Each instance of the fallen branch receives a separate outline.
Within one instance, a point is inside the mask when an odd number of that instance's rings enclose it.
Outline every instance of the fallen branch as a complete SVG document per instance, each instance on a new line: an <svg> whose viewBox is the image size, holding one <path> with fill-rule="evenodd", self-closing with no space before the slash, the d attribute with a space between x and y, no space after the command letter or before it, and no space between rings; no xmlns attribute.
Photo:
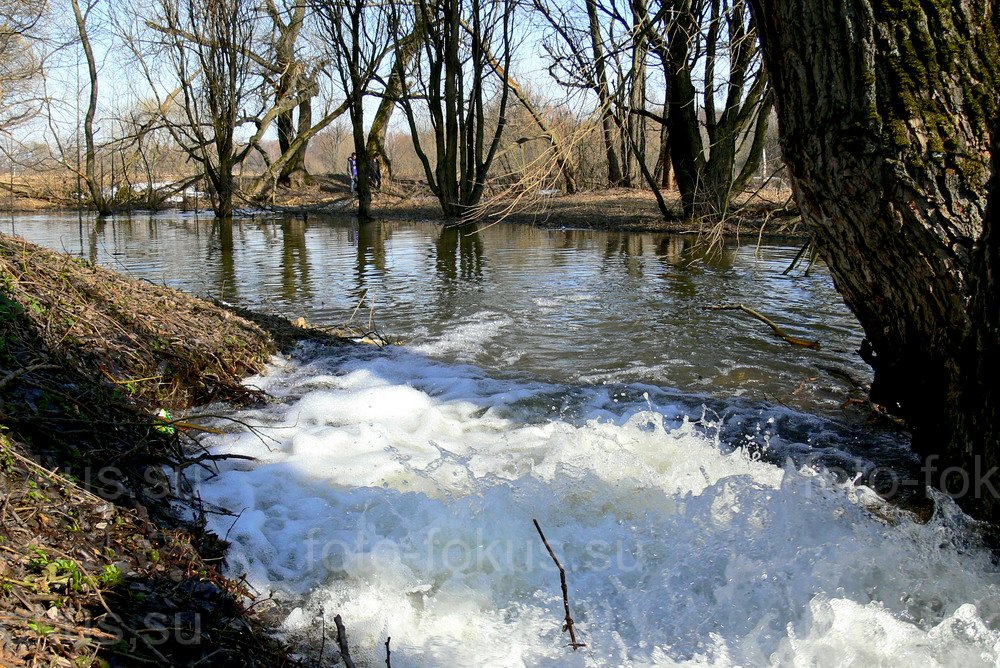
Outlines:
<svg viewBox="0 0 1000 668"><path fill-rule="evenodd" d="M342 660L347 668L357 668L350 656L347 640L345 627L343 623L341 615L337 614L334 619L337 629L337 642L339 647Z"/></svg>
<svg viewBox="0 0 1000 668"><path fill-rule="evenodd" d="M565 570L561 564L554 551L548 542L537 520L533 519L534 525L550 556L553 560L559 570L565 614L565 623L562 630L569 632L570 638L570 645L575 651L581 647L586 647L585 643L578 642L575 635L574 626L574 621L571 617L568 596L568 590Z"/></svg>
<svg viewBox="0 0 1000 668"><path fill-rule="evenodd" d="M28 373L41 370L47 370L59 368L57 365L48 363L39 363L20 368L9 373L0 380L0 391L13 381L19 377Z"/></svg>
<svg viewBox="0 0 1000 668"><path fill-rule="evenodd" d="M812 244L812 238L802 246L786 269L782 273L782 275L788 275L797 265L800 261L802 257Z"/></svg>
<svg viewBox="0 0 1000 668"><path fill-rule="evenodd" d="M321 615L320 615L322 627L321 628L321 635L322 639L320 649L319 657L318 661L318 665L322 665L325 648L326 641L325 618L325 611L321 611ZM228 531L226 537L228 539Z"/></svg>
<svg viewBox="0 0 1000 668"><path fill-rule="evenodd" d="M814 349L819 349L821 344L817 341L813 341L791 336L786 333L777 325L771 320L753 309L741 304L727 305L704 306L702 310L709 310L713 311L724 310L739 310L763 322L769 326L779 338L792 345Z"/></svg>

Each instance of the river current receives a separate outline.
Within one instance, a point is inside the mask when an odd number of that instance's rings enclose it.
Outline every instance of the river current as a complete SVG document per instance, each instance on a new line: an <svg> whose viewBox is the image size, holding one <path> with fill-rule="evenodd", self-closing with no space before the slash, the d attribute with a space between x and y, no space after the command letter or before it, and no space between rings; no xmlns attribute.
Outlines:
<svg viewBox="0 0 1000 668"><path fill-rule="evenodd" d="M210 526L233 543L228 568L273 602L282 632L316 655L325 629L327 660L335 637L333 614L343 616L358 663L384 665L384 642L391 636L393 666L686 665L997 665L1000 647L1000 573L951 499L938 495L930 522L923 523L872 491L872 471L903 478L915 465L903 435L865 423L841 405L870 375L855 353L862 335L822 266L783 273L798 249L793 245L731 245L709 254L693 238L504 226L458 231L423 222L358 224L345 220L259 218L226 224L176 214L95 221L68 216L17 216L3 229L149 280L323 324L369 323L403 345L309 346L273 360L265 374L247 381L274 397L266 406L228 413L255 430L225 420L208 443L216 451L257 457L220 463L218 475L197 482L203 499L234 514L211 516ZM567 571L571 607L582 649L567 649L559 575L531 522L537 519ZM820 350L789 347L761 323L740 313L702 310L722 303L743 303L769 316L792 335L821 342Z"/></svg>

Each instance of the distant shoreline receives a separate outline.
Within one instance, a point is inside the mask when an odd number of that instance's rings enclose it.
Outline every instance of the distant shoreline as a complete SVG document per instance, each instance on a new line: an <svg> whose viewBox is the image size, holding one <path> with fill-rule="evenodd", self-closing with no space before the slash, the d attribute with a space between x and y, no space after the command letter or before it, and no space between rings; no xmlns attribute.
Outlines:
<svg viewBox="0 0 1000 668"><path fill-rule="evenodd" d="M514 203L508 199L499 199L473 221L482 226L503 222L529 225L545 229L583 229L645 233L669 233L745 239L807 239L810 235L794 207L790 205L787 191L771 190L755 194L722 223L681 219L679 197L676 192L664 193L674 218L665 219L658 209L653 194L645 190L619 188L585 191L571 195L546 193ZM315 177L312 184L296 189L280 189L271 200L259 203L246 203L239 208L245 211L297 215L352 216L354 208L353 198L345 182L338 176ZM384 191L373 195L372 217L376 219L399 220L417 220L453 223L442 216L437 199L416 182L401 180L392 182ZM22 206L5 209L0 201L0 212L28 214L49 211L74 211L78 209L40 200L25 200ZM121 213L151 210L122 208ZM190 209L176 208L162 211L190 211Z"/></svg>

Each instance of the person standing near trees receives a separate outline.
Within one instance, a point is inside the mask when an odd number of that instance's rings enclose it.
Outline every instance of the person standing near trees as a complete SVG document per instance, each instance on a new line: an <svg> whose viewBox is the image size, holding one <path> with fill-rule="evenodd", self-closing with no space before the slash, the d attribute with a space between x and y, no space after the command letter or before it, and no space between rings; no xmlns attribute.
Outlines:
<svg viewBox="0 0 1000 668"><path fill-rule="evenodd" d="M358 179L357 156L353 151L348 159L348 174L350 181L350 186L352 194L357 191Z"/></svg>

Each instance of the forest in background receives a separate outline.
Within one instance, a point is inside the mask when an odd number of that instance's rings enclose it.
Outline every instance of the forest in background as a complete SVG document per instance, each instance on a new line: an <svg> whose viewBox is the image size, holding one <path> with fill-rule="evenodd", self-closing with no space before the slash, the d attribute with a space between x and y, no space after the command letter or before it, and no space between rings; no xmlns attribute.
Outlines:
<svg viewBox="0 0 1000 668"><path fill-rule="evenodd" d="M664 218L724 218L738 195L760 188L783 171L753 16L743 0L660 3L584 0L577 2L490 0L423 0L396 6L365 0L338 1L164 0L150 3L56 0L40 4L5 0L0 5L0 182L0 207L33 199L66 206L83 204L100 212L126 208L162 208L196 187L207 193L218 216L269 200L275 189L308 186L314 175L345 174L350 152L378 158L385 175L426 184L448 216L461 216L485 201L510 201L550 190L571 194L583 190L625 187L652 193ZM360 174L359 214L371 206L366 174Z"/></svg>

